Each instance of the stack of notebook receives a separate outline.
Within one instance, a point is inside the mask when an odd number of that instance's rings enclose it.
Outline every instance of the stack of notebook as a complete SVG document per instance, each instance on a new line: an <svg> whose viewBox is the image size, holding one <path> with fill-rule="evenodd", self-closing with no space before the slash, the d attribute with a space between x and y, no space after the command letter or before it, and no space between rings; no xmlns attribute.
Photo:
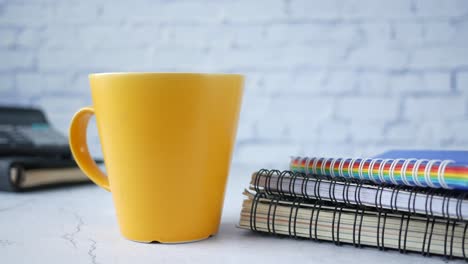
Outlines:
<svg viewBox="0 0 468 264"><path fill-rule="evenodd" d="M372 246L381 249L396 249L403 253L410 252L418 252L424 255L432 254L467 259L468 253L467 227L468 226L468 152L458 151L391 151L370 159L354 159L303 157L293 157L290 162L290 170L281 171L263 169L253 173L249 188L243 193L246 197L243 203L239 227L255 231L306 239L330 241L336 244L351 244L357 247Z"/></svg>

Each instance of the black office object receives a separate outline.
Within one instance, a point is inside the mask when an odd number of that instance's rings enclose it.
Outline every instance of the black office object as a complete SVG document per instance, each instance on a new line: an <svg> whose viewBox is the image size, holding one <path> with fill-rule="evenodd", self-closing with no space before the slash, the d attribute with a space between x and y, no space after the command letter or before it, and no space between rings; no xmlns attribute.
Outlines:
<svg viewBox="0 0 468 264"><path fill-rule="evenodd" d="M89 182L89 180L78 167L71 154L67 138L50 125L45 115L40 109L24 107L10 107L0 106L0 191L21 191L54 185L60 185L74 183ZM102 161L97 160L96 163L102 163Z"/></svg>
<svg viewBox="0 0 468 264"><path fill-rule="evenodd" d="M8 107L0 106L0 156L10 156L14 155L27 156L50 156L70 158L71 154L69 147L67 138L50 125L45 115L40 109L20 107Z"/></svg>

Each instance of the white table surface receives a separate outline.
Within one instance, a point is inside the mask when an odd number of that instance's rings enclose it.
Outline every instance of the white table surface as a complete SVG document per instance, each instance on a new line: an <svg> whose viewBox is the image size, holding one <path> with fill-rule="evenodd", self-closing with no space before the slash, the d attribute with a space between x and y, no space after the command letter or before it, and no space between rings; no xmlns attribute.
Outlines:
<svg viewBox="0 0 468 264"><path fill-rule="evenodd" d="M0 263L160 263L332 263L442 263L447 261L440 257L423 257L417 254L402 255L396 251L380 251L374 248L357 249L351 246L336 246L332 243L282 238L259 234L236 228L243 197L241 193L248 184L252 168L234 167L231 171L227 190L223 215L219 234L204 241L182 244L147 244L128 241L119 234L112 201L111 194L93 185L87 185L17 194L13 193L0 193ZM454 264L462 261L449 261Z"/></svg>

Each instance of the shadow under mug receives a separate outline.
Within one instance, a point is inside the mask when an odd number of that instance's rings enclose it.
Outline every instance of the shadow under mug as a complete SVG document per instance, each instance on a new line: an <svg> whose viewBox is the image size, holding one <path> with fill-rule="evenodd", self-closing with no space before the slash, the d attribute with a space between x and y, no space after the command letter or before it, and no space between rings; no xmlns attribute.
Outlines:
<svg viewBox="0 0 468 264"><path fill-rule="evenodd" d="M93 106L83 108L76 113L72 120L70 128L70 144L73 155L79 166L88 177L96 184L112 193L120 230L124 237L133 241L171 243L193 241L206 238L217 233L219 227L226 185L236 133L242 97L244 79L242 75L232 74L160 73L105 73L89 75ZM107 176L101 171L90 156L86 141L86 132L89 119L95 115L106 168Z"/></svg>

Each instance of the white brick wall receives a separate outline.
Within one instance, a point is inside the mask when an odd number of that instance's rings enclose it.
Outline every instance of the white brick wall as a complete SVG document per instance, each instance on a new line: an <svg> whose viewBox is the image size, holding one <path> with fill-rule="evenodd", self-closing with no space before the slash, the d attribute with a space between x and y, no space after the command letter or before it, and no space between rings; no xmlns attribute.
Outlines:
<svg viewBox="0 0 468 264"><path fill-rule="evenodd" d="M364 0L333 0L329 1L307 0L216 1L212 0L138 0L134 1L46 0L1 0L0 5L0 103L43 106L56 127L66 134L70 117L79 107L91 104L87 76L89 72L122 71L183 71L240 72L248 76L234 159L234 163L250 166L285 166L289 156L301 154L346 156L350 155L367 156L391 148L468 148L468 1L460 0ZM91 148L95 155L100 155L98 139L94 123L89 131Z"/></svg>

